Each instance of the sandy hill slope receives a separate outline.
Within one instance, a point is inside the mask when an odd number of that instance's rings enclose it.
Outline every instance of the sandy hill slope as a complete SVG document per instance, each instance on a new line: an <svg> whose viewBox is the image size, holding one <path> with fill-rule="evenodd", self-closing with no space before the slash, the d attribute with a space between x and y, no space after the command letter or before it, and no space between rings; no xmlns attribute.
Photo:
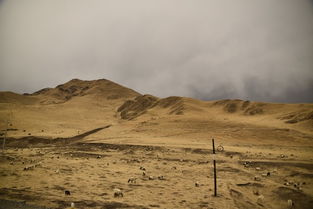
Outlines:
<svg viewBox="0 0 313 209"><path fill-rule="evenodd" d="M184 145L188 146L193 145L201 146L207 143L211 137L216 137L223 141L224 144L248 143L265 144L282 144L287 143L291 145L301 142L308 144L312 144L313 134L313 120L312 118L313 104L280 104L256 102L237 100L203 101L190 98L178 97L159 98L149 95L141 95L128 101L117 108L118 124L112 127L108 130L102 131L90 137L90 139L99 142L104 140L112 142L127 143L160 144Z"/></svg>
<svg viewBox="0 0 313 209"><path fill-rule="evenodd" d="M201 103L194 99L180 97L174 96L162 99L149 95L142 95L137 97L133 100L126 101L123 105L118 108L118 112L120 112L121 118L124 119L131 120L144 114L148 111L153 109L154 110L159 111L158 115L164 114L173 115L183 115L187 109L188 110L201 111Z"/></svg>
<svg viewBox="0 0 313 209"><path fill-rule="evenodd" d="M23 95L18 94L13 92L0 92L0 103L13 104L18 104L29 105L34 104L39 100L33 97L27 97Z"/></svg>
<svg viewBox="0 0 313 209"><path fill-rule="evenodd" d="M313 117L313 104L283 104L267 103L238 100L232 100L206 101L202 101L190 98L173 96L171 97L160 99L150 95L140 95L132 100L128 100L116 110L120 113L121 118L127 120L132 120L148 112L154 112L154 114L161 115L164 113L168 115L182 115L198 117L205 117L207 113L213 114L213 110L216 114L227 115L235 118L239 116L248 116L243 118L247 120L254 118L260 118L257 116L272 116L276 120L289 124L300 124L309 128L312 123ZM273 122L272 120L267 122Z"/></svg>
<svg viewBox="0 0 313 209"><path fill-rule="evenodd" d="M116 122L116 108L123 104L126 100L140 95L139 93L115 83L104 79L89 81L85 81L74 79L66 83L53 88L46 88L31 94L26 94L22 95L10 92L0 92L0 130L6 129L6 121L9 121L10 129L17 129L14 131L10 131L8 135L16 136L35 135L51 137L70 136L95 128Z"/></svg>
<svg viewBox="0 0 313 209"><path fill-rule="evenodd" d="M40 102L43 104L60 103L65 102L75 97L80 97L93 95L102 98L100 99L105 99L112 100L129 98L140 95L139 93L108 80L104 79L89 81L85 81L77 79L74 79L64 84L60 85L54 88L45 88L27 96L32 96L40 99Z"/></svg>
<svg viewBox="0 0 313 209"><path fill-rule="evenodd" d="M173 96L166 98L160 98L150 95L142 95L130 89L105 79L90 81L85 81L75 79L54 88L46 88L31 94L21 95L10 92L0 92L0 102L1 130L6 129L6 121L9 121L9 127L15 131L9 131L9 135L18 137L32 135L50 137L68 137L108 125L112 125L109 129L100 131L85 138L87 140L100 142L104 141L124 143L163 144L181 144L202 146L210 137L217 137L222 139L224 143L292 143L311 143L313 136L313 104L282 104L255 102L238 100L203 101L190 98Z"/></svg>

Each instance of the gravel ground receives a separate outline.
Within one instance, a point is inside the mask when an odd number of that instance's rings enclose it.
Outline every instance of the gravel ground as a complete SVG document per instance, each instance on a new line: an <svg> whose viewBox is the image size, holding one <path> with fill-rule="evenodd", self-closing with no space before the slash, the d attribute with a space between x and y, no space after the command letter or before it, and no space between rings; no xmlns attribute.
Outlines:
<svg viewBox="0 0 313 209"><path fill-rule="evenodd" d="M0 209L47 209L49 208L35 206L31 205L25 204L25 202L20 201L6 200L0 199Z"/></svg>

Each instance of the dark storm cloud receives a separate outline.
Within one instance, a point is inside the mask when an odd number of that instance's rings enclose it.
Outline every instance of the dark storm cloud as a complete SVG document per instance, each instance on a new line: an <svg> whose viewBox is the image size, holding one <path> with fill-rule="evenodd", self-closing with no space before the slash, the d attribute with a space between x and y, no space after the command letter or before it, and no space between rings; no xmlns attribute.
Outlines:
<svg viewBox="0 0 313 209"><path fill-rule="evenodd" d="M32 92L48 86L52 87L73 78L88 79L106 78L134 89L142 93L148 93L163 97L173 95L187 96L208 100L213 99L236 98L263 101L284 102L313 102L311 94L313 77L313 11L312 0L201 0L195 1L173 0L135 0L131 1L113 0L102 1L98 0L89 1L77 0L30 0L26 1L10 0L0 1L0 89L21 92Z"/></svg>

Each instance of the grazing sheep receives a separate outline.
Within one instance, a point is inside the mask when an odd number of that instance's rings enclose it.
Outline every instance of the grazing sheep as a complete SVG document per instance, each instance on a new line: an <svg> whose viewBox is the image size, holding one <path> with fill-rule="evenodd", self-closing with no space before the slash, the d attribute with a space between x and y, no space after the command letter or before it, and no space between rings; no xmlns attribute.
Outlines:
<svg viewBox="0 0 313 209"><path fill-rule="evenodd" d="M128 183L136 183L136 178L132 177L128 179Z"/></svg>
<svg viewBox="0 0 313 209"><path fill-rule="evenodd" d="M254 179L256 181L261 181L261 178L257 176L255 176Z"/></svg>
<svg viewBox="0 0 313 209"><path fill-rule="evenodd" d="M71 195L71 192L69 190L66 190L64 191L65 195L69 195L67 196Z"/></svg>
<svg viewBox="0 0 313 209"><path fill-rule="evenodd" d="M116 188L112 191L114 191L114 197L123 197L123 193L120 189Z"/></svg>
<svg viewBox="0 0 313 209"><path fill-rule="evenodd" d="M153 176L149 176L149 180L154 180L154 177Z"/></svg>
<svg viewBox="0 0 313 209"><path fill-rule="evenodd" d="M145 167L142 167L141 165L140 170L146 171Z"/></svg>
<svg viewBox="0 0 313 209"><path fill-rule="evenodd" d="M260 196L258 195L260 195L258 190L253 190L253 194L256 195Z"/></svg>
<svg viewBox="0 0 313 209"><path fill-rule="evenodd" d="M100 159L102 157L99 155L98 154L97 159Z"/></svg>
<svg viewBox="0 0 313 209"><path fill-rule="evenodd" d="M286 186L290 186L290 183L289 182L285 182L284 185Z"/></svg>
<svg viewBox="0 0 313 209"><path fill-rule="evenodd" d="M290 198L289 200L288 198L287 203L289 209L293 208L294 204L292 200Z"/></svg>
<svg viewBox="0 0 313 209"><path fill-rule="evenodd" d="M144 176L146 176L146 172L144 170L142 174Z"/></svg>
<svg viewBox="0 0 313 209"><path fill-rule="evenodd" d="M244 167L249 167L250 165L250 163L249 162L245 162L243 163Z"/></svg>
<svg viewBox="0 0 313 209"><path fill-rule="evenodd" d="M23 171L24 169L24 171L29 170L35 169L33 168L36 166L33 165L31 166L24 167Z"/></svg>
<svg viewBox="0 0 313 209"><path fill-rule="evenodd" d="M75 205L73 201L71 204L71 209L74 209L75 207Z"/></svg>
<svg viewBox="0 0 313 209"><path fill-rule="evenodd" d="M35 163L34 167L38 167L41 166L41 162L40 162L36 164Z"/></svg>
<svg viewBox="0 0 313 209"><path fill-rule="evenodd" d="M299 190L302 190L301 185L301 183L294 183L294 187Z"/></svg>
<svg viewBox="0 0 313 209"><path fill-rule="evenodd" d="M157 177L159 178L157 179L161 180L165 180L165 177L162 175L161 175Z"/></svg>
<svg viewBox="0 0 313 209"><path fill-rule="evenodd" d="M195 183L195 187L199 187L200 185L198 181L196 182Z"/></svg>

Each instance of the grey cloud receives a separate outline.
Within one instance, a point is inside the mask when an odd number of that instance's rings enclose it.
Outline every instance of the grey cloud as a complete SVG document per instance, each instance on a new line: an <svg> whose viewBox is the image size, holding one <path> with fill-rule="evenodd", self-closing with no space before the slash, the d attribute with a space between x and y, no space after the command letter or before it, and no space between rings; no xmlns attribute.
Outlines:
<svg viewBox="0 0 313 209"><path fill-rule="evenodd" d="M39 0L20 1L16 0L2 0L0 6L0 89L21 92L32 92L44 87L57 85L73 78L88 79L106 78L134 89L142 93L148 93L163 97L174 95L186 96L209 100L213 99L234 98L278 102L312 102L311 92L313 77L313 10L312 0L239 0L235 2L230 0L205 0L191 1L183 0L161 1L145 0L123 1L110 0L104 1L96 0L92 1L72 0L67 1Z"/></svg>

